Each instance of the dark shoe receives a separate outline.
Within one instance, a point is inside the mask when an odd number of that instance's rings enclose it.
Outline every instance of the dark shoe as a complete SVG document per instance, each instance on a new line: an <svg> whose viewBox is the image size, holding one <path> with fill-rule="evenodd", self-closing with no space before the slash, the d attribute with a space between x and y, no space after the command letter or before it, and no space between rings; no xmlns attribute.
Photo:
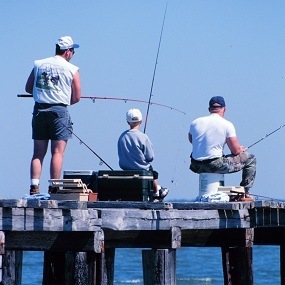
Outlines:
<svg viewBox="0 0 285 285"><path fill-rule="evenodd" d="M54 194L58 192L59 188L60 187L57 187L49 186L48 193L50 194Z"/></svg>
<svg viewBox="0 0 285 285"><path fill-rule="evenodd" d="M162 188L159 190L159 195L160 199L162 199L166 197L168 195L169 191L167 188L160 187Z"/></svg>
<svg viewBox="0 0 285 285"><path fill-rule="evenodd" d="M37 185L31 185L30 188L30 195L39 194L40 193L39 188L39 186Z"/></svg>
<svg viewBox="0 0 285 285"><path fill-rule="evenodd" d="M161 188L158 192L158 196L157 193L154 193L153 198L153 202L163 202L163 200L167 195L169 192L170 191L166 188L161 187Z"/></svg>

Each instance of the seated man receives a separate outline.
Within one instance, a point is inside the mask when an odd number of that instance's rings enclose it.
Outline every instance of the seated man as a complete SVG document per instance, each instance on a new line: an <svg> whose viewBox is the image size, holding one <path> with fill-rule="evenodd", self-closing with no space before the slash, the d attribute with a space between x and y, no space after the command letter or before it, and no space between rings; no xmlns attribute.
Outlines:
<svg viewBox="0 0 285 285"><path fill-rule="evenodd" d="M247 152L245 148L239 144L233 124L223 118L226 110L224 98L220 96L215 96L210 99L209 104L209 109L210 115L198 118L191 123L188 136L189 140L192 145L191 163L190 168L194 173L219 173L224 174L237 172L242 170L242 179L240 185L245 188L246 196L249 196L249 190L253 185L256 173L256 159L254 155ZM227 144L231 152L231 154L225 156L223 152L225 144Z"/></svg>
<svg viewBox="0 0 285 285"><path fill-rule="evenodd" d="M118 147L119 165L121 169L126 170L131 170L144 169L152 172L154 179L154 200L161 200L168 194L169 190L160 186L157 181L158 177L158 173L154 171L150 163L154 160L154 153L153 146L150 140L147 135L138 130L142 122L142 115L139 109L130 109L126 114L126 119L128 124L130 128L122 133L118 140Z"/></svg>

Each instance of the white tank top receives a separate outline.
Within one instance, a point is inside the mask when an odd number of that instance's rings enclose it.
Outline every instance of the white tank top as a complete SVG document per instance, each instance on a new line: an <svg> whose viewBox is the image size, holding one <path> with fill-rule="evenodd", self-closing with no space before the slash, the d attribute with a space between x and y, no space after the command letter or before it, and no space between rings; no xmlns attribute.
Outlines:
<svg viewBox="0 0 285 285"><path fill-rule="evenodd" d="M57 104L62 103L60 104L70 105L71 97L71 87L74 75L79 69L78 67L70 63L60 56L57 55L52 57L40 60L36 60L34 66L34 75L35 77L33 89L33 96L35 101L39 103Z"/></svg>

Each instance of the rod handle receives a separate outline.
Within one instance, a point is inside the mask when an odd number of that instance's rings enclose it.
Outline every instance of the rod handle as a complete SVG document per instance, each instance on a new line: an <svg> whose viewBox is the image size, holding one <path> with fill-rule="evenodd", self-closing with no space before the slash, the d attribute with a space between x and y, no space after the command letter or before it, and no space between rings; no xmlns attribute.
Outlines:
<svg viewBox="0 0 285 285"><path fill-rule="evenodd" d="M32 97L33 97L33 95L27 94L18 94L17 97L27 98Z"/></svg>

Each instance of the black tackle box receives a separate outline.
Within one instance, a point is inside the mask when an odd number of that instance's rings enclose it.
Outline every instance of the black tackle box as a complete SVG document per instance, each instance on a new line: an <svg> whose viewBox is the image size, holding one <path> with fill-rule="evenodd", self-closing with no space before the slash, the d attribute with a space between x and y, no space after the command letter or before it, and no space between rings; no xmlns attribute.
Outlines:
<svg viewBox="0 0 285 285"><path fill-rule="evenodd" d="M152 194L153 196L153 176L152 172L145 170L98 170L97 182L98 200L103 201L153 201Z"/></svg>

